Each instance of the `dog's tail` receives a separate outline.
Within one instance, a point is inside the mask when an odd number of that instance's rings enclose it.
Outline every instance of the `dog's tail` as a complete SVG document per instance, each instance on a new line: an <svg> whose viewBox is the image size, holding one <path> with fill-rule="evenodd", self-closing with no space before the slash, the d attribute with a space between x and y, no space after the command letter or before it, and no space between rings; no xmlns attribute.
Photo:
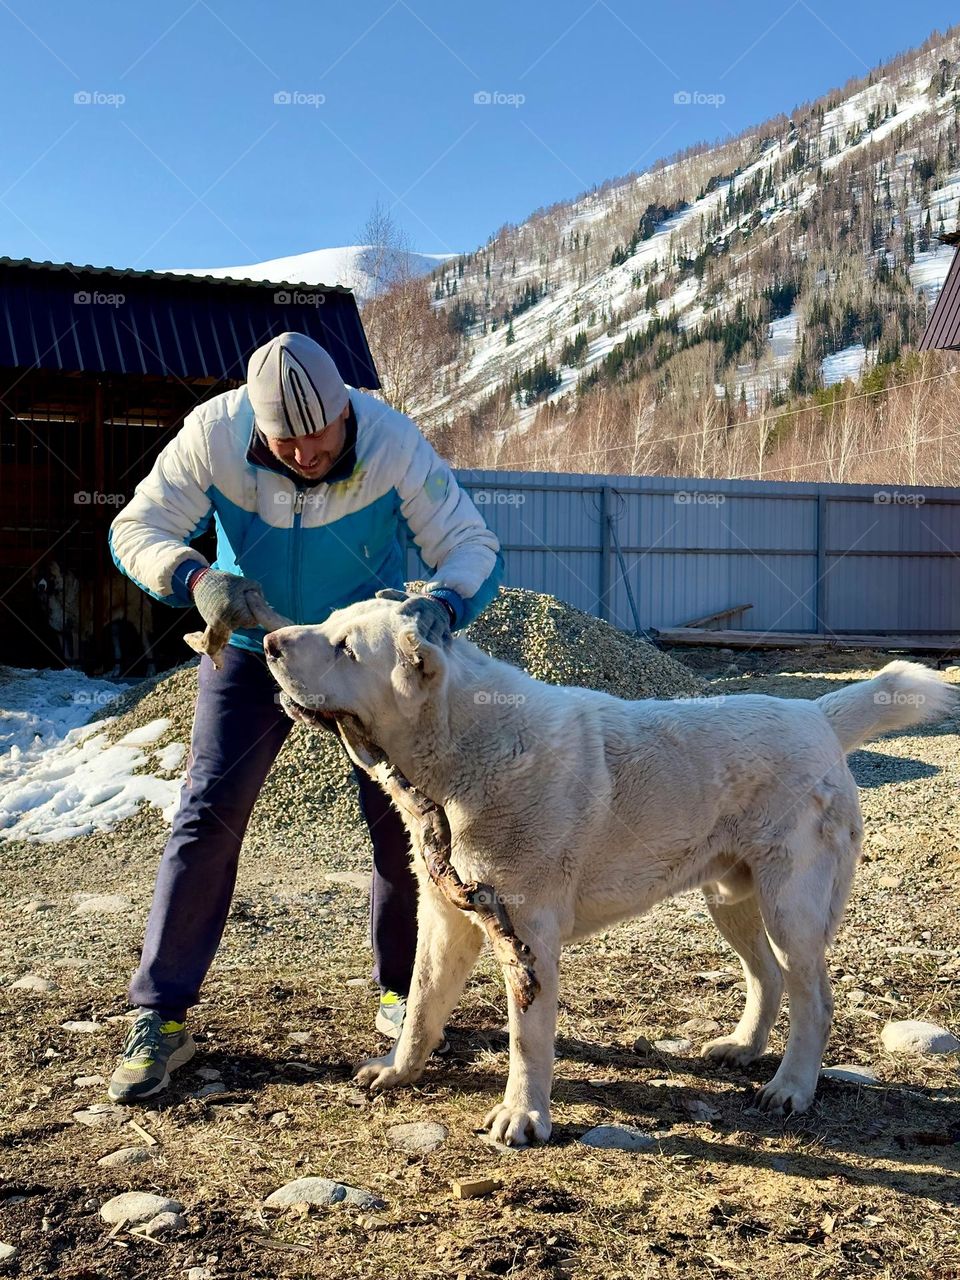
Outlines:
<svg viewBox="0 0 960 1280"><path fill-rule="evenodd" d="M846 754L879 734L935 720L957 709L959 690L945 681L940 674L918 663L899 660L890 663L874 678L854 684L819 698L816 703L829 720Z"/></svg>

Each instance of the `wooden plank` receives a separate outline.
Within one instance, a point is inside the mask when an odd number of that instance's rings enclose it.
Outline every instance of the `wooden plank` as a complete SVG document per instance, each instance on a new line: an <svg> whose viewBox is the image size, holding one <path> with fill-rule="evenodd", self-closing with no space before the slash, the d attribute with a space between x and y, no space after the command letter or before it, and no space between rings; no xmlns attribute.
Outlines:
<svg viewBox="0 0 960 1280"><path fill-rule="evenodd" d="M754 632L742 630L716 630L681 627L659 630L659 642L665 645L692 646L703 645L729 648L758 649L809 648L820 647L846 649L866 648L936 653L960 653L960 636L954 634L924 636L883 633L843 635L781 632Z"/></svg>
<svg viewBox="0 0 960 1280"><path fill-rule="evenodd" d="M683 628L698 628L703 629L708 627L710 623L745 612L753 607L753 603L748 603L726 609L682 624Z"/></svg>

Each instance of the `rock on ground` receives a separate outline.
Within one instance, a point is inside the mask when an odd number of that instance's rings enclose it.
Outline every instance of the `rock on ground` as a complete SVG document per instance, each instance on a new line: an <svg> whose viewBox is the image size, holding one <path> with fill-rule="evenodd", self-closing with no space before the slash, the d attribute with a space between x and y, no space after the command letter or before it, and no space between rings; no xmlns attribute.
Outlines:
<svg viewBox="0 0 960 1280"><path fill-rule="evenodd" d="M878 1084L878 1078L865 1068L852 1064L840 1064L825 1068L820 1073L822 1078L840 1082L867 1086Z"/></svg>
<svg viewBox="0 0 960 1280"><path fill-rule="evenodd" d="M657 1141L634 1126L614 1124L594 1127L581 1136L580 1142L590 1147L614 1149L633 1152L649 1150L655 1147Z"/></svg>
<svg viewBox="0 0 960 1280"><path fill-rule="evenodd" d="M88 1107L77 1110L72 1113L74 1120L88 1127L96 1128L117 1127L128 1118L128 1109L119 1105L108 1103L95 1103Z"/></svg>
<svg viewBox="0 0 960 1280"><path fill-rule="evenodd" d="M881 1031L881 1041L884 1048L890 1053L913 1053L948 1054L960 1051L960 1039L945 1029L935 1024L914 1020L888 1022Z"/></svg>
<svg viewBox="0 0 960 1280"><path fill-rule="evenodd" d="M127 1146L119 1149L100 1158L97 1163L101 1166L110 1168L117 1167L124 1167L152 1161L153 1157L147 1148L138 1146Z"/></svg>
<svg viewBox="0 0 960 1280"><path fill-rule="evenodd" d="M385 1208L386 1203L368 1191L357 1188L322 1177L305 1177L290 1182L277 1189L265 1199L264 1206L270 1208L282 1208L301 1203L316 1205L344 1204L367 1210Z"/></svg>
<svg viewBox="0 0 960 1280"><path fill-rule="evenodd" d="M170 1234L178 1234L188 1229L189 1225L186 1218L181 1214L170 1210L159 1213L148 1221L142 1229L142 1234L152 1238Z"/></svg>
<svg viewBox="0 0 960 1280"><path fill-rule="evenodd" d="M39 994L50 993L57 991L58 987L56 983L38 974L29 973L10 984L10 989L28 991Z"/></svg>
<svg viewBox="0 0 960 1280"><path fill-rule="evenodd" d="M132 1225L149 1222L160 1214L179 1214L184 1209L182 1204L162 1196L146 1192L131 1191L120 1194L106 1201L100 1208L100 1217L107 1223L114 1224L125 1222Z"/></svg>
<svg viewBox="0 0 960 1280"><path fill-rule="evenodd" d="M429 1122L412 1122L391 1127L386 1132L387 1139L394 1148L412 1154L426 1153L437 1149L447 1137L448 1130L441 1124Z"/></svg>
<svg viewBox="0 0 960 1280"><path fill-rule="evenodd" d="M113 894L99 895L82 894L72 914L77 915L104 914L117 914L130 911L132 904L130 899L122 895Z"/></svg>
<svg viewBox="0 0 960 1280"><path fill-rule="evenodd" d="M6 1265L14 1261L18 1254L18 1248L11 1244L4 1242L0 1242L0 1266Z"/></svg>

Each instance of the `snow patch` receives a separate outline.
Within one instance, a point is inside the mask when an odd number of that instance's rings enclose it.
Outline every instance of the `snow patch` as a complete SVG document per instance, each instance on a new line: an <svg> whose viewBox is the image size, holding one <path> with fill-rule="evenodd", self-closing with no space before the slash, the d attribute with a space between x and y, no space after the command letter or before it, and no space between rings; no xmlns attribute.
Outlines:
<svg viewBox="0 0 960 1280"><path fill-rule="evenodd" d="M45 843L112 829L145 803L160 809L168 823L177 807L181 778L161 778L152 773L145 747L158 741L170 728L170 720L160 718L111 743L105 729L115 721L113 717L87 724L89 717L123 691L123 686L70 671L48 672L0 668L0 744L6 749L0 763L0 842L14 840ZM157 758L154 768L169 773L177 769L185 754L184 744L170 743L152 753Z"/></svg>

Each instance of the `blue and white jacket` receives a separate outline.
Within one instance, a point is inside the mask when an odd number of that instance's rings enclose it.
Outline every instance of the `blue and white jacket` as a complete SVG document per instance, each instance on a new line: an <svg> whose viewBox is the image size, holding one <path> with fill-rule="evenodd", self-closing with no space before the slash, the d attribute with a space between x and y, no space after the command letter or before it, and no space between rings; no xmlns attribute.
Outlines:
<svg viewBox="0 0 960 1280"><path fill-rule="evenodd" d="M411 419L368 394L348 387L351 409L344 452L322 481L310 482L296 476L269 452L258 432L245 386L212 398L194 409L111 525L110 549L117 567L153 597L167 604L187 606L192 602L185 579L207 560L189 544L214 522L217 536L216 569L258 580L271 607L297 623L320 623L334 610L373 595L379 588L404 586L404 525L435 575L425 588L451 605L457 628L470 623L495 596L505 568L498 541L452 473ZM262 653L262 629L235 631L230 643Z"/></svg>

